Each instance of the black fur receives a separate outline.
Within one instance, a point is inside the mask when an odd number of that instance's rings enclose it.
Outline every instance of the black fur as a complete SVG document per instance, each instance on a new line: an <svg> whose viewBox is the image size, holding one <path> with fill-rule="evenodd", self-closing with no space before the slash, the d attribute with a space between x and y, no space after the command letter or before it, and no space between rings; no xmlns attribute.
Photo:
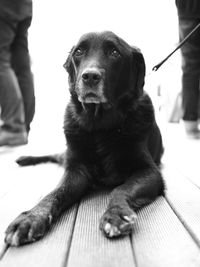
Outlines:
<svg viewBox="0 0 200 267"><path fill-rule="evenodd" d="M66 154L53 154L55 155L38 156L22 156L16 160L16 164L17 163L21 166L25 166L34 165L42 163L50 162L59 164L60 165L64 165L65 155Z"/></svg>
<svg viewBox="0 0 200 267"><path fill-rule="evenodd" d="M42 237L53 222L55 222L60 214L87 193L95 188L108 187L112 189L109 205L101 219L100 224L101 229L107 237L115 237L130 233L136 218L136 210L152 202L158 196L164 194L164 184L159 168L160 161L163 151L162 141L159 129L156 123L152 103L149 97L143 90L145 71L145 65L143 57L139 50L130 46L120 38L111 32L92 33L82 36L77 45L73 47L65 64L69 77L69 87L71 99L65 111L64 131L67 143L66 154L61 156L27 157L20 158L17 162L21 165L29 165L48 161L63 163L65 170L63 179L59 186L32 209L22 214L7 228L5 242L17 246L25 243L32 242Z"/></svg>

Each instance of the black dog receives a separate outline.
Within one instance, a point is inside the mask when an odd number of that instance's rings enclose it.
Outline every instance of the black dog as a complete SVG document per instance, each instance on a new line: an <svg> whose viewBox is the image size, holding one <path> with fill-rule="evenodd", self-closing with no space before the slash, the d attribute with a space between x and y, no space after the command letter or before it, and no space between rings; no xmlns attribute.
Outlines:
<svg viewBox="0 0 200 267"><path fill-rule="evenodd" d="M78 43L72 50L64 66L67 70L69 75L69 88L71 96L71 100L66 109L64 127L64 131L67 142L67 150L65 154L61 155L38 157L23 157L18 160L19 165L29 165L47 161L63 163L65 170L64 177L59 186L32 209L21 214L11 223L6 232L5 242L13 246L17 246L34 241L42 237L49 228L51 224L57 220L60 214L87 193L99 187L114 188L111 194L108 207L100 220L100 228L108 238L129 234L132 230L138 209L152 202L158 196L164 194L164 184L159 169L159 164L163 150L160 132L155 120L153 107L150 99L143 90L145 71L145 63L142 55L137 49L130 46L120 38L111 32L91 33L82 36Z"/></svg>

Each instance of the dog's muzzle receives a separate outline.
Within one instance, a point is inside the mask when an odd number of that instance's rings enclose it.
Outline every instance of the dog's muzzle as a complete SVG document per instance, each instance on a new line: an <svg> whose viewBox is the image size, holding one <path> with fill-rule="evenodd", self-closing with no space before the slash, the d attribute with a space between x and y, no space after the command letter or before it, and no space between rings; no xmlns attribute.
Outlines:
<svg viewBox="0 0 200 267"><path fill-rule="evenodd" d="M77 89L78 100L82 103L91 103L98 104L105 103L107 102L107 98L105 97L104 90L104 83L105 79L104 70L99 69L95 67L91 68L85 68L82 72L79 78Z"/></svg>

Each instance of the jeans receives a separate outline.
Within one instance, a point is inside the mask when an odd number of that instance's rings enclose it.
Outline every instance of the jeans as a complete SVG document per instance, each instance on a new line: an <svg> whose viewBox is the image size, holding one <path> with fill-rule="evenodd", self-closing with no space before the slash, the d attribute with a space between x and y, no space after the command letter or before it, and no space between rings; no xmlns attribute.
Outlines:
<svg viewBox="0 0 200 267"><path fill-rule="evenodd" d="M28 43L27 34L29 26L30 26L32 17L28 14L21 14L21 18L18 16L12 18L8 16L0 14L0 97L1 119L3 122L2 128L15 132L30 131L30 124L33 119L35 111L35 102L33 78L30 66L30 58L28 48Z"/></svg>
<svg viewBox="0 0 200 267"><path fill-rule="evenodd" d="M197 121L199 116L199 112L200 86L200 30L199 28L181 48L182 62L182 102L183 116L183 120L192 121ZM187 19L179 18L179 27L180 41L200 22L200 19Z"/></svg>

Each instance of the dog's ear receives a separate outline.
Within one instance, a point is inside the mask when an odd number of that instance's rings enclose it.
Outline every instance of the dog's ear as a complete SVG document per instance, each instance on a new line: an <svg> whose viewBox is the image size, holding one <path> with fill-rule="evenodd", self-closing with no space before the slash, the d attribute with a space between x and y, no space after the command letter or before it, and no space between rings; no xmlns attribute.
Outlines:
<svg viewBox="0 0 200 267"><path fill-rule="evenodd" d="M73 63L72 55L74 48L74 46L73 46L68 56L66 61L63 66L65 68L69 75L69 84L72 84L74 81L75 75L75 71Z"/></svg>
<svg viewBox="0 0 200 267"><path fill-rule="evenodd" d="M145 76L145 70L146 70L144 58L140 50L136 47L132 47L132 65L133 77L137 77L136 78L134 82L134 86L136 90L135 92L138 98L141 94L142 96L143 91Z"/></svg>

